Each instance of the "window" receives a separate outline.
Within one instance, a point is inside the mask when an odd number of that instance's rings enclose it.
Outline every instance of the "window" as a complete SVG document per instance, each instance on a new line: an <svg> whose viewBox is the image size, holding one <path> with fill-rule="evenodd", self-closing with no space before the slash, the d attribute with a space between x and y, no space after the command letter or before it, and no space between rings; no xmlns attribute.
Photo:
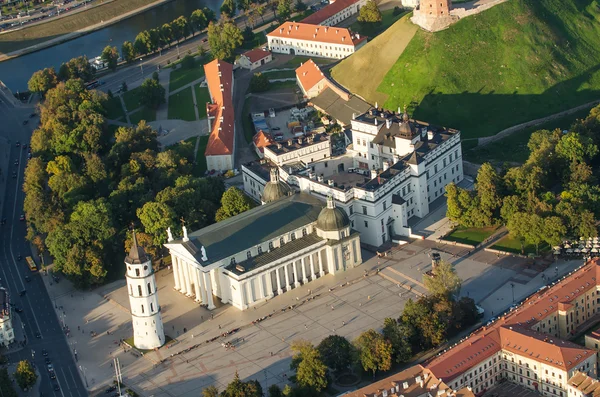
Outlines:
<svg viewBox="0 0 600 397"><path fill-rule="evenodd" d="M144 313L145 312L144 307L144 305L141 305L141 313Z"/></svg>
<svg viewBox="0 0 600 397"><path fill-rule="evenodd" d="M364 221L364 224L365 228L368 228L368 221Z"/></svg>
<svg viewBox="0 0 600 397"><path fill-rule="evenodd" d="M367 215L367 208L366 206L362 206L362 209L363 215Z"/></svg>
<svg viewBox="0 0 600 397"><path fill-rule="evenodd" d="M251 257L251 251L247 251L246 255L247 253L247 259L250 259Z"/></svg>
<svg viewBox="0 0 600 397"><path fill-rule="evenodd" d="M233 265L237 264L236 263L235 257L232 257L230 260L230 264Z"/></svg>
<svg viewBox="0 0 600 397"><path fill-rule="evenodd" d="M258 253L259 255L262 254L263 251L262 246L258 246L257 251L258 249Z"/></svg>
<svg viewBox="0 0 600 397"><path fill-rule="evenodd" d="M373 144L374 143L370 142L370 148L373 149Z"/></svg>
<svg viewBox="0 0 600 397"><path fill-rule="evenodd" d="M152 294L151 284L149 283L147 283L147 286L148 294Z"/></svg>
<svg viewBox="0 0 600 397"><path fill-rule="evenodd" d="M302 235L303 237L307 235L307 230L308 229L304 228L302 230Z"/></svg>
<svg viewBox="0 0 600 397"><path fill-rule="evenodd" d="M387 205L386 201L383 201L383 210L385 211L387 209Z"/></svg>
<svg viewBox="0 0 600 397"><path fill-rule="evenodd" d="M274 242L270 241L268 247L269 245L269 250L272 250L273 248L273 243Z"/></svg>
<svg viewBox="0 0 600 397"><path fill-rule="evenodd" d="M296 238L295 232L291 233L291 241L294 241Z"/></svg>
<svg viewBox="0 0 600 397"><path fill-rule="evenodd" d="M138 295L141 296L142 296L142 289L141 285L138 285Z"/></svg>
<svg viewBox="0 0 600 397"><path fill-rule="evenodd" d="M353 206L350 206L349 209L350 216L351 215L353 214Z"/></svg>
<svg viewBox="0 0 600 397"><path fill-rule="evenodd" d="M134 296L133 295L133 287L134 286L130 285L130 295ZM596 343L596 347L597 349L597 345Z"/></svg>
<svg viewBox="0 0 600 397"><path fill-rule="evenodd" d="M283 246L285 243L285 241L283 237L281 237L280 240L280 246Z"/></svg>
<svg viewBox="0 0 600 397"><path fill-rule="evenodd" d="M140 275L140 270L139 269L135 269L136 277L139 277Z"/></svg>
<svg viewBox="0 0 600 397"><path fill-rule="evenodd" d="M151 301L150 305L151 313L155 312L154 311L153 303Z"/></svg>

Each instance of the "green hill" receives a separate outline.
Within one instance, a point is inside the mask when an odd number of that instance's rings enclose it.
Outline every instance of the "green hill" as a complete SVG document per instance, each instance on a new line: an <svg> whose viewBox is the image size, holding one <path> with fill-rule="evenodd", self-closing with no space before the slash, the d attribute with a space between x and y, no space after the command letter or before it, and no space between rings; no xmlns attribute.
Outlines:
<svg viewBox="0 0 600 397"><path fill-rule="evenodd" d="M434 34L419 30L379 85L377 91L388 95L385 107L393 110L405 104L411 104L416 118L461 129L465 138L492 135L505 128L522 122L541 117L600 98L600 6L597 0L510 0L478 15L465 18L446 30Z"/></svg>

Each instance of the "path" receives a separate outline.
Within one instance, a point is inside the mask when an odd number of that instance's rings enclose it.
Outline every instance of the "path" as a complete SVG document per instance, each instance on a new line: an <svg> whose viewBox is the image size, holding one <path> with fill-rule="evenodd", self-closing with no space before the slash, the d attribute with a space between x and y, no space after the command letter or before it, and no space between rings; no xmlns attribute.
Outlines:
<svg viewBox="0 0 600 397"><path fill-rule="evenodd" d="M566 110L541 118L533 120L513 126L503 130L492 136L487 137L477 138L479 147L485 146L492 143L509 136L523 129L539 125L556 119L561 118L579 111L596 106L600 104L600 100L596 100L579 106Z"/></svg>
<svg viewBox="0 0 600 397"><path fill-rule="evenodd" d="M120 102L125 114L126 121L128 125L131 125L131 121L129 115L129 113L126 107L123 97L123 95L119 95Z"/></svg>

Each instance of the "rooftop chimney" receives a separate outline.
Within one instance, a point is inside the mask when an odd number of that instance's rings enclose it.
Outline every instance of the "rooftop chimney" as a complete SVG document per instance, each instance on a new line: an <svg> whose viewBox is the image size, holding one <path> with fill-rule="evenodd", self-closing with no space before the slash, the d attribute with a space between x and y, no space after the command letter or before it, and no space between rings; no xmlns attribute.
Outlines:
<svg viewBox="0 0 600 397"><path fill-rule="evenodd" d="M334 181L330 179L327 181L327 182L329 186L334 186Z"/></svg>
<svg viewBox="0 0 600 397"><path fill-rule="evenodd" d="M384 161L383 164L383 171L387 171L385 170L389 169L390 165L388 161Z"/></svg>
<svg viewBox="0 0 600 397"><path fill-rule="evenodd" d="M304 138L300 137L298 139L298 144L302 145L303 141L303 139Z"/></svg>
<svg viewBox="0 0 600 397"><path fill-rule="evenodd" d="M281 143L277 143L277 147L278 149L282 149L282 147Z"/></svg>
<svg viewBox="0 0 600 397"><path fill-rule="evenodd" d="M324 178L322 174L317 177L318 182L323 182L324 180Z"/></svg>
<svg viewBox="0 0 600 397"><path fill-rule="evenodd" d="M390 129L392 125L392 121L391 118L387 118L389 119L386 119L386 128L389 129Z"/></svg>
<svg viewBox="0 0 600 397"><path fill-rule="evenodd" d="M370 176L371 174L371 179L372 179L376 178L378 174L376 169L374 167L372 170L371 168Z"/></svg>
<svg viewBox="0 0 600 397"><path fill-rule="evenodd" d="M427 133L428 139L431 140L432 140L434 136L434 132L432 130L428 130Z"/></svg>
<svg viewBox="0 0 600 397"><path fill-rule="evenodd" d="M290 138L288 141L288 146L292 146L293 142L292 138L291 140Z"/></svg>

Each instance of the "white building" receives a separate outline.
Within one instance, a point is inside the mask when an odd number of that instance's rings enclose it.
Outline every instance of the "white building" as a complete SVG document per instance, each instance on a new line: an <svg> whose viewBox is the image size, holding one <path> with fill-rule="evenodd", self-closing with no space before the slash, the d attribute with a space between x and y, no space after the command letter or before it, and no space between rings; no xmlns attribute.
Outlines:
<svg viewBox="0 0 600 397"><path fill-rule="evenodd" d="M165 339L161 314L161 309L158 300L158 292L153 269L151 259L145 252L143 248L138 245L134 230L132 245L129 254L125 259L127 286L128 291L132 317L134 343L135 347L146 350L157 348L161 346L165 343Z"/></svg>
<svg viewBox="0 0 600 397"><path fill-rule="evenodd" d="M362 263L359 234L351 228L346 213L337 208L331 199L324 209L321 201L307 194L290 194L290 188L283 182L278 180L274 172L274 180L267 185L262 199L265 204L228 219L189 234L184 230L184 238L175 240L170 237L166 246L171 253L176 289L211 309L215 308L214 299L218 298L223 302L244 310L276 295L280 295L316 279L355 267Z"/></svg>
<svg viewBox="0 0 600 397"><path fill-rule="evenodd" d="M270 51L267 51L260 48L256 48L246 52L241 55L235 62L239 66L246 69L253 70L268 63L272 61L272 55Z"/></svg>
<svg viewBox="0 0 600 397"><path fill-rule="evenodd" d="M273 31L267 34L268 47L272 52L288 54L340 59L344 58L352 54L363 46L367 41L367 37L362 37L356 33L352 33L349 29L343 28L314 25L297 22L285 22Z"/></svg>
<svg viewBox="0 0 600 397"><path fill-rule="evenodd" d="M443 197L445 185L452 182L459 183L463 178L460 131L432 126L426 123L410 119L406 112L402 114L373 109L352 119L353 142L345 155L312 160L305 158L300 162L277 164L254 162L242 166L245 192L256 199L267 182L268 174L264 168L279 165L281 178L296 189L324 199L329 195L333 197L338 207L346 211L351 221L351 227L360 232L362 242L377 247L397 236L413 236L410 223L428 215L432 201Z"/></svg>
<svg viewBox="0 0 600 397"><path fill-rule="evenodd" d="M301 21L302 23L327 26L333 26L338 24L350 17L358 13L360 9L366 4L367 0L335 0L330 2L330 4L310 15Z"/></svg>
<svg viewBox="0 0 600 397"><path fill-rule="evenodd" d="M420 0L402 0L401 2L403 7L408 8L416 8L419 6Z"/></svg>
<svg viewBox="0 0 600 397"><path fill-rule="evenodd" d="M13 342L15 338L12 323L10 304L8 292L4 287L0 287L0 344L6 347Z"/></svg>
<svg viewBox="0 0 600 397"><path fill-rule="evenodd" d="M269 160L279 166L290 163L298 162L306 164L331 157L331 153L330 138L325 134L311 134L305 137L304 136L277 143L264 147L264 158Z"/></svg>

